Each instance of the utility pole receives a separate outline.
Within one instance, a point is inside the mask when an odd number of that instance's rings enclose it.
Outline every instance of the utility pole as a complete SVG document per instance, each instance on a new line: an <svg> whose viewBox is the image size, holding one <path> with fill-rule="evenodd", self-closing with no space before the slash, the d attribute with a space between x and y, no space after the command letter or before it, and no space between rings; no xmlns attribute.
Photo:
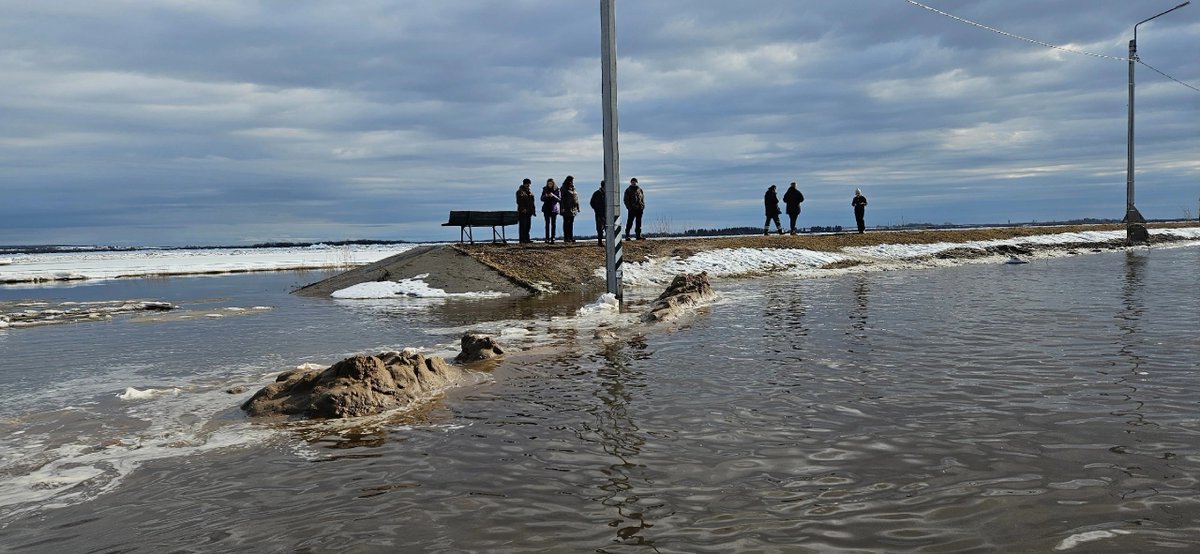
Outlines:
<svg viewBox="0 0 1200 554"><path fill-rule="evenodd" d="M617 113L617 64L616 45L615 0L601 0L601 52L602 74L604 177L606 185L606 209L607 219L605 243L607 292L612 294L619 300L623 299L622 284L622 269L623 255L621 239L621 218L620 210L621 184L619 173L618 124Z"/></svg>
<svg viewBox="0 0 1200 554"><path fill-rule="evenodd" d="M1146 221L1135 206L1134 131L1134 81L1135 65L1138 61L1137 52L1137 26L1190 4L1190 0L1135 24L1133 30L1133 39L1129 41L1128 72L1128 116L1127 139L1127 195L1126 212L1123 222L1127 224L1127 242L1132 243L1147 243L1149 238L1145 225Z"/></svg>

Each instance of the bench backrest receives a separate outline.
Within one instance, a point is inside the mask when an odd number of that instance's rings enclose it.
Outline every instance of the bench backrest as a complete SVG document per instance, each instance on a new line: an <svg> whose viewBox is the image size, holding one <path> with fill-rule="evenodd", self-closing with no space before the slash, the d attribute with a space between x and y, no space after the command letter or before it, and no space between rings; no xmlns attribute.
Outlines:
<svg viewBox="0 0 1200 554"><path fill-rule="evenodd" d="M518 212L514 211L450 211L448 225L465 226L497 226L512 225L518 223Z"/></svg>

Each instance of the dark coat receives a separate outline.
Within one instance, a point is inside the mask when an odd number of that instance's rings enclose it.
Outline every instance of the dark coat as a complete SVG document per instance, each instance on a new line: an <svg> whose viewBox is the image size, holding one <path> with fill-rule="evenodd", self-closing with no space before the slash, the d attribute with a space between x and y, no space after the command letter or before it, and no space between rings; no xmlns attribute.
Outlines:
<svg viewBox="0 0 1200 554"><path fill-rule="evenodd" d="M517 210L520 215L532 215L536 213L536 202L533 194L528 186L521 186L516 193Z"/></svg>
<svg viewBox="0 0 1200 554"><path fill-rule="evenodd" d="M592 195L590 201L590 205L597 217L601 217L605 215L607 208L607 200L605 188L598 188Z"/></svg>
<svg viewBox="0 0 1200 554"><path fill-rule="evenodd" d="M631 212L643 212L645 207L644 192L638 185L632 184L626 188L623 197L625 207Z"/></svg>
<svg viewBox="0 0 1200 554"><path fill-rule="evenodd" d="M802 211L800 205L804 200L804 196L797 188L789 188L785 193L783 197L783 201L786 207L786 213L790 215L798 214Z"/></svg>
<svg viewBox="0 0 1200 554"><path fill-rule="evenodd" d="M580 212L580 203L578 194L574 186L564 186L561 190L561 213L565 216L574 216Z"/></svg>
<svg viewBox="0 0 1200 554"><path fill-rule="evenodd" d="M856 195L852 201L852 205L856 213L860 213L865 212L865 207L867 204L867 200L864 196L860 195Z"/></svg>
<svg viewBox="0 0 1200 554"><path fill-rule="evenodd" d="M774 188L770 188L764 195L764 201L766 216L769 217L774 217L780 215L779 200Z"/></svg>

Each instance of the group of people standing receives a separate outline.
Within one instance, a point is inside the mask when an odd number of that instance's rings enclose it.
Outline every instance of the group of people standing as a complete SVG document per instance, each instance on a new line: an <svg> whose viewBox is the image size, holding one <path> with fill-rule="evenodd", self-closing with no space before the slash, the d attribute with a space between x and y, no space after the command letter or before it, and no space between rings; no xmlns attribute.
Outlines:
<svg viewBox="0 0 1200 554"><path fill-rule="evenodd" d="M771 184L764 195L764 202L766 218L764 225L764 235L769 235L770 225L773 221L779 234L783 235L783 231L780 218L780 200L776 191L776 186ZM791 182L789 188L784 194L783 199L790 224L790 235L797 235L796 221L801 211L800 203L804 202L804 196L797 188L796 182ZM865 233L865 208L867 201L860 189L856 189L851 204L853 208L859 233Z"/></svg>
<svg viewBox="0 0 1200 554"><path fill-rule="evenodd" d="M581 207L573 176L566 176L560 189L553 178L548 179L540 194L541 209L545 222L544 242L553 244L557 239L557 217L562 216L563 243L574 243L574 221ZM634 177L624 192L623 201L628 213L625 235L626 240L631 239L631 231L635 231L637 239L642 240L642 217L645 207L644 193L638 184L638 180ZM532 243L530 236L533 216L538 212L531 186L531 179L524 179L516 194L520 243ZM598 241L603 246L607 219L607 201L605 183L601 180L600 187L591 195L590 206L594 212Z"/></svg>
<svg viewBox="0 0 1200 554"><path fill-rule="evenodd" d="M574 221L581 208L579 196L574 183L574 177L569 175L563 181L561 189L553 178L548 179L540 194L541 209L545 222L544 242L553 244L557 239L557 218L562 216L562 235L564 243L575 243ZM782 199L785 208L782 212L775 185L771 185L764 195L766 218L764 225L764 235L768 235L772 221L780 235L784 233L780 218L781 213L788 214L790 234L797 235L796 223L805 197L797 188L796 182L791 182ZM623 238L642 240L642 219L645 208L644 192L638 184L638 179L632 178L623 195L623 202L628 214ZM532 181L526 178L516 192L516 200L519 219L519 243L533 243L530 237L532 218L538 211L535 197L531 189ZM593 192L589 203L595 215L597 242L603 246L607 219L607 196L605 190L605 182L601 181L599 188ZM859 234L865 232L865 209L868 199L856 188L852 203Z"/></svg>

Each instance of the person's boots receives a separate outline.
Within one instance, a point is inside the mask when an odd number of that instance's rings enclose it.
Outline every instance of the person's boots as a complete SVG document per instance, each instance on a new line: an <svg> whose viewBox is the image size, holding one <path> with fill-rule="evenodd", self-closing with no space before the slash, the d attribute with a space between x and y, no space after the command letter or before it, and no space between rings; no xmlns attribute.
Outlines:
<svg viewBox="0 0 1200 554"><path fill-rule="evenodd" d="M769 234L769 227L764 227L764 236L768 236Z"/></svg>
<svg viewBox="0 0 1200 554"><path fill-rule="evenodd" d="M778 230L778 234L782 236L784 233L781 226L776 229Z"/></svg>

